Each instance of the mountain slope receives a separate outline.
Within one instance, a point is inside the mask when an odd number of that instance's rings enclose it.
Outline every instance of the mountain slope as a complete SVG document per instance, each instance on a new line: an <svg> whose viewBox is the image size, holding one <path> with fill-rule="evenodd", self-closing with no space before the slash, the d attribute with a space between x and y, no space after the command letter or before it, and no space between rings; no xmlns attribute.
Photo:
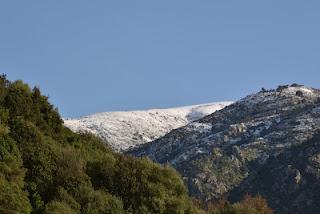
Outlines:
<svg viewBox="0 0 320 214"><path fill-rule="evenodd" d="M258 93L248 96L237 102L221 110L178 129L172 131L160 139L130 151L129 153L136 156L146 156L160 163L169 163L181 173L192 195L208 200L218 198L225 194L233 198L251 191L255 193L259 192L265 196L273 208L279 213L288 213L290 203L296 203L294 207L302 207L309 206L308 210L314 210L320 211L315 199L320 197L320 192L313 189L311 185L305 185L304 192L310 192L309 198L298 193L303 189L298 189L296 194L286 198L286 179L280 179L284 176L279 171L272 170L273 184L261 178L269 173L261 174L261 170L268 166L270 170L279 168L284 169L288 168L294 158L303 159L308 159L307 153L302 153L298 156L294 156L291 148L308 143L320 130L320 90L314 89L295 84L291 86L280 86L275 90L263 90ZM270 161L282 156L284 152L288 152L290 157L295 157L287 161ZM306 170L293 171L297 179L307 177ZM320 182L320 170L316 167L313 178L316 182ZM314 147L313 154L320 153L320 147ZM285 188L278 191L272 185ZM259 185L251 183L255 180ZM259 187L264 186L263 192ZM309 200L307 205L303 203ZM295 210L294 212L303 213ZM308 211L306 213L314 213Z"/></svg>
<svg viewBox="0 0 320 214"><path fill-rule="evenodd" d="M213 103L176 108L162 109L157 109L142 111L112 112L108 112L96 114L79 118L80 119L66 119L64 122L65 125L74 131L80 132L86 131L97 135L110 145L115 151L123 151L141 144L152 141L179 127L186 125L191 122L223 108L232 102L220 102L218 103Z"/></svg>

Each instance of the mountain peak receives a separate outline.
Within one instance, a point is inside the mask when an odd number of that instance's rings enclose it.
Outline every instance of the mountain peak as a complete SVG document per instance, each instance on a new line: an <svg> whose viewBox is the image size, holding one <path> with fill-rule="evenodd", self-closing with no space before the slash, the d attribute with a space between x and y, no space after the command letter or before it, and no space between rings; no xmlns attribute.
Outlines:
<svg viewBox="0 0 320 214"><path fill-rule="evenodd" d="M159 163L169 163L179 171L185 179L190 192L193 196L202 198L206 200L215 199L227 194L233 197L242 196L247 193L254 194L260 193L267 197L268 202L280 213L293 212L295 208L291 202L295 202L297 207L305 207L299 201L299 197L304 198L303 194L308 191L313 194L313 189L300 189L296 187L291 190L296 194L289 197L283 192L277 196L276 188L286 185L284 180L275 180L271 183L263 183L265 189L260 189L250 181L259 180L263 174L267 175L268 171L262 171L270 164L269 169L273 167L278 169L284 170L283 174L287 173L287 167L286 162L280 160L274 161L280 154L295 152L292 148L309 142L320 130L320 90L300 85L285 85L272 90L264 90L246 97L222 109L194 122L190 123L183 127L174 130L162 137L152 142L128 152L136 156L146 156ZM301 169L301 165L292 165L288 172L296 176L299 183L308 182L320 178L320 173L313 174L311 180L308 168L313 169L313 165L308 164ZM316 143L312 155L320 154L320 147ZM313 207L318 206L310 202ZM303 158L308 160L308 156ZM270 192L273 187L274 191Z"/></svg>
<svg viewBox="0 0 320 214"><path fill-rule="evenodd" d="M266 102L270 100L270 99L274 99L280 96L284 97L288 97L288 98L297 96L304 97L310 97L308 98L317 97L320 90L296 84L291 84L293 85L282 85L277 87L279 88L270 90L266 90L263 88L260 92L249 95L239 101L242 102L246 102L249 104L253 104L257 103Z"/></svg>

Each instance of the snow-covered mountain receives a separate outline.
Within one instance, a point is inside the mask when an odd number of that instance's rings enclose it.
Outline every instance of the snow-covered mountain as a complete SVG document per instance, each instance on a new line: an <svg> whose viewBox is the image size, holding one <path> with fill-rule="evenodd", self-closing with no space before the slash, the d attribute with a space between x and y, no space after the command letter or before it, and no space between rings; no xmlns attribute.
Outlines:
<svg viewBox="0 0 320 214"><path fill-rule="evenodd" d="M109 112L99 113L75 119L65 119L64 124L72 130L79 132L90 132L100 137L115 150L121 152L125 151L138 145L153 141L163 136L172 130L186 125L191 122L199 119L225 107L226 106L231 104L233 102L218 102L216 103L212 103L197 105L165 109L156 109L141 111L129 111Z"/></svg>

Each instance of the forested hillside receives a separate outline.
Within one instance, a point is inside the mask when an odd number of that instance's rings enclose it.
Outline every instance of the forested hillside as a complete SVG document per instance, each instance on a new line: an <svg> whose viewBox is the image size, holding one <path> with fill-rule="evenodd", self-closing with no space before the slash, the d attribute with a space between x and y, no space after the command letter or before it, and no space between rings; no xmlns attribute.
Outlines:
<svg viewBox="0 0 320 214"><path fill-rule="evenodd" d="M32 89L21 81L9 82L4 75L0 75L0 213L45 213L49 214L60 213L72 214L77 213L137 214L157 213L170 214L182 214L205 213L189 197L182 180L175 170L168 166L160 166L145 158L135 158L114 153L97 138L90 134L76 134L63 126L63 122L57 110L48 102L48 98L42 95L38 87ZM211 213L271 213L264 200L259 197L255 198L246 198L243 202L231 205L225 201L222 206L201 207Z"/></svg>

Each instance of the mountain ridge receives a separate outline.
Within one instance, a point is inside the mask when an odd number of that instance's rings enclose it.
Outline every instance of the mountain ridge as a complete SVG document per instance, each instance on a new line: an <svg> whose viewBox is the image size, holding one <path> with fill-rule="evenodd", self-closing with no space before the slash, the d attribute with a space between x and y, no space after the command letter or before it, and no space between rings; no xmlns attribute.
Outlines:
<svg viewBox="0 0 320 214"><path fill-rule="evenodd" d="M115 151L122 152L128 149L154 140L164 135L170 131L185 125L191 122L223 108L233 102L229 101L226 101L224 102L218 102L171 108L163 109L155 109L131 111L122 111L104 112L81 117L77 119L64 119L64 125L76 132L90 132L95 134L112 147Z"/></svg>
<svg viewBox="0 0 320 214"><path fill-rule="evenodd" d="M259 185L255 185L249 181L261 178L259 173L267 164L271 164L269 169L278 168L282 170L274 172L273 176L281 176L280 172L286 174L287 166L293 159L287 162L281 161L270 161L286 152L293 153L292 147L306 144L317 135L320 125L320 90L296 84L280 86L276 89L268 90L263 89L259 92L248 96L216 112L187 125L179 128L152 142L141 146L130 151L128 153L135 156L146 156L159 163L173 165L182 175L191 195L207 200L212 200L227 196L231 198L241 197L247 193L262 193L276 213L295 213L295 209L300 206L305 208L307 214L317 209L316 200L305 195L306 191L299 186L288 190L295 193L293 197L286 197L286 188L285 180L274 179L275 186L285 189L279 192L279 197L275 196L278 192L267 192L273 186L264 183L265 191L260 192ZM300 170L293 167L292 171L305 182L310 183L308 170ZM316 198L320 197L320 193L315 192L308 184L304 186ZM315 177L320 183L320 172L314 169ZM320 148L312 147L316 150L313 154L320 154ZM305 168L312 168L311 162L307 162ZM289 169L288 176L295 178ZM309 200L308 205L302 204L304 200ZM291 202L296 204L290 207ZM307 161L307 157L302 157ZM269 173L265 172L265 177ZM276 162L279 166L274 165Z"/></svg>

